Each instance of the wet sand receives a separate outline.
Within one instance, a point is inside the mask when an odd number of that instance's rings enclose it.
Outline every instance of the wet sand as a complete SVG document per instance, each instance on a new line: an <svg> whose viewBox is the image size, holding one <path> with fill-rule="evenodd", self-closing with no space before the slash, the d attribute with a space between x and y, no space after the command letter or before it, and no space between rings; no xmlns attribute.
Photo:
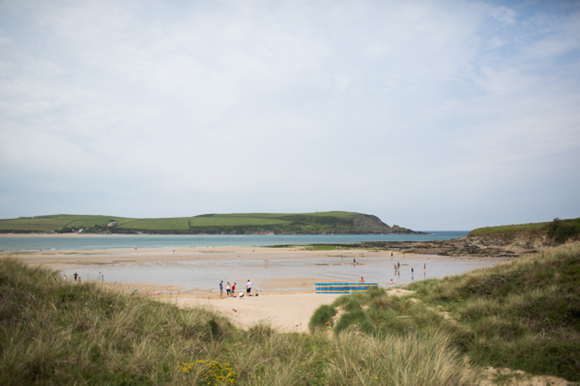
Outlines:
<svg viewBox="0 0 580 386"><path fill-rule="evenodd" d="M239 289L249 278L253 282L255 290L264 291L313 290L317 281L358 281L362 277L368 282L376 282L386 287L392 278L396 285L405 285L417 280L432 278L440 278L450 275L461 274L480 267L487 267L510 260L497 258L451 257L431 255L406 255L390 251L348 250L312 251L304 247L280 248L219 247L215 248L186 248L171 250L108 250L46 251L11 253L26 263L51 267L70 277L76 272L85 280L96 280L100 271L104 274L106 282L116 282L135 285L158 286L171 290L187 291L191 293L209 293L217 291L219 280L232 283L237 282ZM400 264L400 270L394 270L394 264Z"/></svg>
<svg viewBox="0 0 580 386"><path fill-rule="evenodd" d="M228 317L239 327L246 328L262 321L281 331L305 332L312 313L322 304L329 304L339 295L316 294L314 289L316 281L359 281L361 276L368 282L377 282L382 287L389 287L392 278L396 286L403 286L413 281L464 273L480 267L487 267L509 261L509 259L489 258L451 257L424 255L408 255L387 251L351 250L311 251L304 247L282 248L221 247L217 248L186 248L171 250L44 251L10 254L31 265L42 265L58 270L72 281L72 275L75 271L86 281L95 281L100 271L105 275L105 284L127 289L138 289L159 301L172 302L183 308L201 306L208 307ZM237 290L245 290L245 283L249 278L252 282L252 293L260 296L225 298L225 283L237 282ZM224 298L219 297L218 283L224 280ZM393 268L396 263L402 264L398 276Z"/></svg>

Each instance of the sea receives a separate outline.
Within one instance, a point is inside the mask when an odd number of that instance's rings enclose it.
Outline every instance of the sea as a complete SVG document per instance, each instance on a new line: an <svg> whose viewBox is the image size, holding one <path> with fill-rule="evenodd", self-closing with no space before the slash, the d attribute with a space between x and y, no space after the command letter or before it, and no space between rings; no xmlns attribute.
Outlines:
<svg viewBox="0 0 580 386"><path fill-rule="evenodd" d="M322 244L349 244L378 241L429 241L454 239L466 236L468 231L434 231L421 234L399 235L388 234L330 235L76 235L0 236L0 256L37 251L64 251L85 250L87 254L71 252L70 261L62 264L58 269L61 275L71 278L75 272L81 275L84 281L96 281L101 273L105 275L105 281L129 284L146 284L159 287L161 292L166 292L165 288L178 288L185 291L203 293L215 291L220 280L242 283L251 278L257 290L293 290L304 289L303 285L296 288L291 278L302 278L312 281L357 281L363 276L366 281L375 282L387 287L392 279L397 286L409 284L414 281L464 273L477 268L489 267L502 262L501 259L461 257L438 257L422 255L391 256L390 252L368 254L357 258L357 265L337 251L330 251L307 258L290 250L280 253L265 266L263 254L252 259L251 253L245 252L223 251L221 259L212 259L210 251L204 253L203 248L224 247L261 247ZM208 259L140 261L124 258L125 250L135 250L144 251L157 250L167 255L166 250L177 249L176 256L185 253L196 255L207 255ZM101 263L85 263L82 259L93 257L101 250L114 251L106 255L111 259ZM401 270L394 270L394 264L401 262ZM192 252L183 252L192 247L197 248Z"/></svg>
<svg viewBox="0 0 580 386"><path fill-rule="evenodd" d="M71 250L112 250L145 249L149 250L199 247L267 247L283 245L340 244L350 244L364 242L399 241L424 241L447 240L466 236L469 231L424 231L424 234L386 234L308 235L103 235L61 236L55 237L42 235L36 236L20 236L0 237L0 250L5 251Z"/></svg>

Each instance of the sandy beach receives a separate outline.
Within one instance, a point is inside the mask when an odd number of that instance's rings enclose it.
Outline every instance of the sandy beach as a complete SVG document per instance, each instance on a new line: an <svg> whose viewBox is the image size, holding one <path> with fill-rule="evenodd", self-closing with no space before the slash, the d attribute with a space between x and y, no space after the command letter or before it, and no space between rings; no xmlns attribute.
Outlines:
<svg viewBox="0 0 580 386"><path fill-rule="evenodd" d="M210 308L228 317L239 327L246 328L264 321L280 331L307 332L308 321L315 310L322 304L329 304L339 295L316 294L314 289L316 281L358 281L362 275L367 282L377 282L382 287L389 287L391 278L399 288L413 281L462 273L478 268L495 265L509 260L503 259L461 258L427 255L405 255L390 251L348 250L312 251L305 247L282 248L227 247L211 248L204 247L169 250L77 250L4 253L0 256L14 256L31 265L42 265L58 270L70 280L76 271L85 281L96 280L100 271L105 275L105 285L119 285L123 288L138 289L143 293L161 301L174 303L183 308L202 306ZM237 281L237 290L244 289L247 279L253 280L253 297L225 297L225 286L228 281L232 284ZM224 280L224 298L219 297L218 283ZM394 264L402 265L397 276Z"/></svg>
<svg viewBox="0 0 580 386"><path fill-rule="evenodd" d="M298 291L280 293L259 293L259 296L227 297L220 298L217 294L213 296L195 295L184 295L160 296L158 300L175 304L182 308L192 308L200 306L210 309L227 317L238 327L246 329L258 323L264 323L279 331L290 332L308 332L308 323L311 316L320 305L332 303L339 295L318 295L310 291L306 292Z"/></svg>

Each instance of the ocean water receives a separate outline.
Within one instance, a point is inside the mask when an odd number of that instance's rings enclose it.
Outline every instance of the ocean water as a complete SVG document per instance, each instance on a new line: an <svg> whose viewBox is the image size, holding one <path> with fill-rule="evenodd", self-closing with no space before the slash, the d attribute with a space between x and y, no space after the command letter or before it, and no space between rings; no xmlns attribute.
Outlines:
<svg viewBox="0 0 580 386"><path fill-rule="evenodd" d="M165 249L199 247L263 247L279 245L300 245L333 243L344 244L378 241L423 241L446 240L467 236L468 231L434 231L419 235L395 235L391 234L381 235L372 234L352 235L112 235L102 236L98 235L82 236L62 236L54 237L48 236L0 237L0 250L17 251L51 250L124 250L137 248L142 249Z"/></svg>

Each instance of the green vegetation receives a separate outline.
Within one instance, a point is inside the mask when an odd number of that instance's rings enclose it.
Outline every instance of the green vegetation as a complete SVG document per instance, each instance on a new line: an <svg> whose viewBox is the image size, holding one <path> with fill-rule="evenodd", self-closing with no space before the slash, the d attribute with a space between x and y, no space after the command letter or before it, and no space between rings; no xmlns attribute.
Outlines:
<svg viewBox="0 0 580 386"><path fill-rule="evenodd" d="M148 219L140 219L105 216L60 215L4 220L0 220L0 232L55 232L66 233L82 231L86 233L134 233L235 234L270 233L280 234L297 233L370 233L413 232L397 226L391 227L381 222L376 217L352 212L330 212L291 214L258 213L248 214L209 214L191 217Z"/></svg>
<svg viewBox="0 0 580 386"><path fill-rule="evenodd" d="M518 232L525 232L539 235L544 234L551 240L559 244L569 240L578 240L580 233L580 218L561 220L557 218L550 222L532 223L515 225L488 227L475 229L469 233L468 237L498 235L508 235Z"/></svg>
<svg viewBox="0 0 580 386"><path fill-rule="evenodd" d="M260 323L245 331L236 328L226 319L203 309L183 310L138 294L124 294L92 282L82 284L62 281L58 272L42 268L32 268L12 258L0 259L0 384L86 384L141 385L167 384L334 385L354 384L413 385L455 385L480 384L482 369L488 366L523 370L531 374L554 375L576 382L580 381L580 264L580 243L545 250L539 254L524 256L510 263L438 280L427 280L414 283L407 288L413 291L403 297L389 296L390 290L379 289L337 298L333 304L320 307L312 317L309 326L313 334L280 333ZM472 366L464 365L467 358Z"/></svg>
<svg viewBox="0 0 580 386"><path fill-rule="evenodd" d="M576 382L580 381L580 285L580 244L576 243L545 250L541 253L518 258L511 263L474 271L464 275L416 282L406 287L415 292L403 297L388 296L388 291L381 289L338 298L332 305L319 309L314 315L309 326L311 330L326 329L327 322L337 336L347 330L355 330L379 339L395 336L401 338L411 335L424 341L435 331L448 337L451 347L468 356L472 364L481 367L490 366L523 370L536 375L551 374Z"/></svg>
<svg viewBox="0 0 580 386"><path fill-rule="evenodd" d="M236 384L253 385L455 385L478 384L477 372L464 366L460 351L453 347L448 334L435 330L424 336L389 335L380 339L348 329L332 338L324 332L311 334L279 333L267 326L258 324L246 331L235 328L224 318L203 309L181 310L173 305L158 302L144 296L125 294L101 287L96 283L75 283L62 281L58 273L42 268L31 268L12 258L3 258L0 264L0 384L9 385L34 384L52 385L69 384L153 385L160 384L183 385L197 384L210 385Z"/></svg>

